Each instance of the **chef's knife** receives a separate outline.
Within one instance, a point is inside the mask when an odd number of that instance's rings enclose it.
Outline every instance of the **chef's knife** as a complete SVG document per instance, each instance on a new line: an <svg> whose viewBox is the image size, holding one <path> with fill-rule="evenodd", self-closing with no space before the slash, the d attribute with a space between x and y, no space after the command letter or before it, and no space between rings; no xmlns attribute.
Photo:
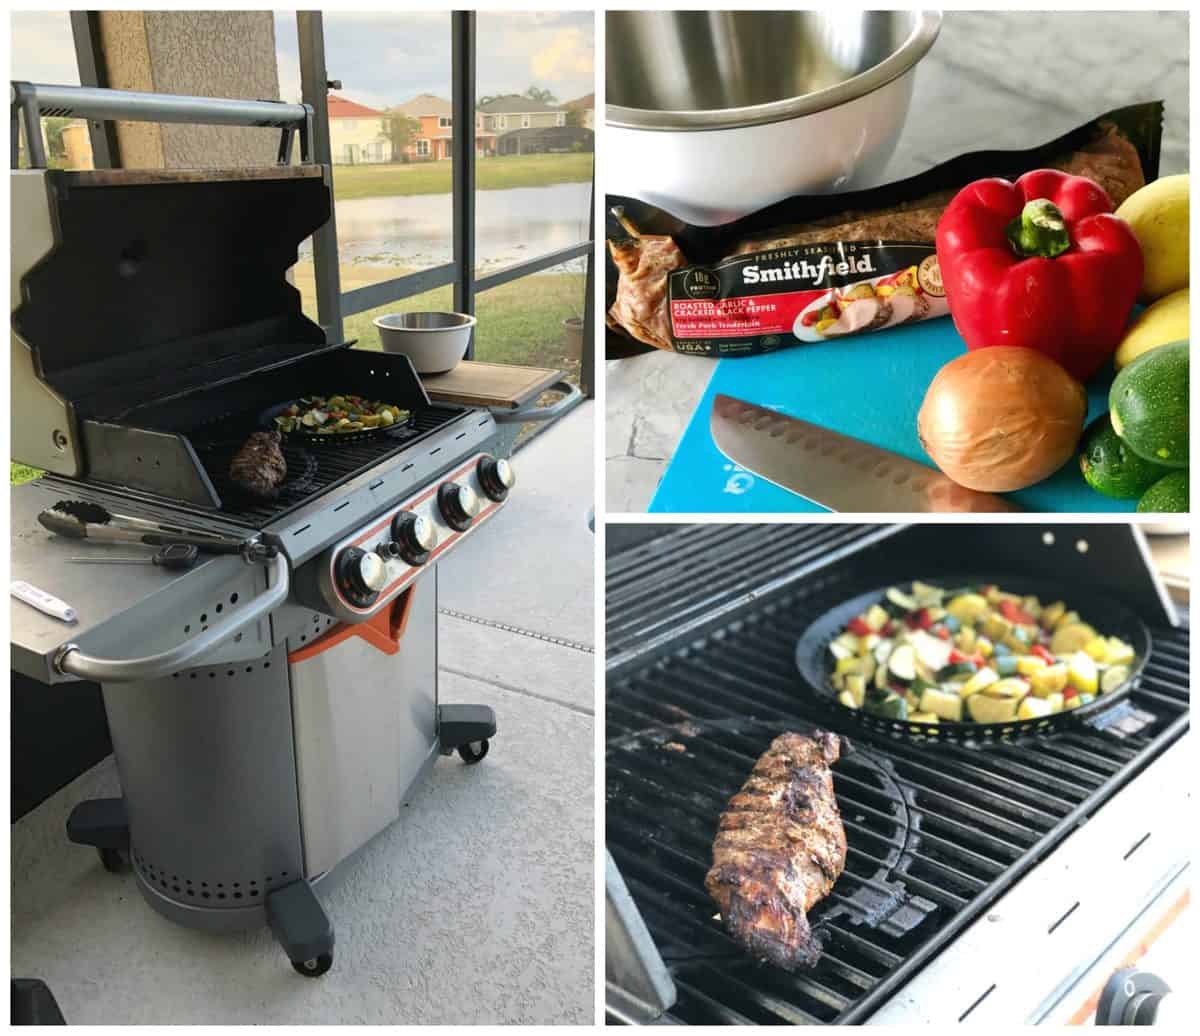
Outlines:
<svg viewBox="0 0 1200 1036"><path fill-rule="evenodd" d="M709 429L716 445L735 464L823 507L842 512L1013 512L1022 510L1002 497L964 488L936 470L900 455L804 421L724 395L715 396Z"/></svg>

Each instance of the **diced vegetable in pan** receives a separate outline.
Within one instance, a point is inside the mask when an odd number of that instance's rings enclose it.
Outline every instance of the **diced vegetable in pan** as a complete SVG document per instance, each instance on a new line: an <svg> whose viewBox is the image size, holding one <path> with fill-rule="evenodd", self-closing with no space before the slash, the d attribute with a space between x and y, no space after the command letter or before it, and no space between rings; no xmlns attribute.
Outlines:
<svg viewBox="0 0 1200 1036"><path fill-rule="evenodd" d="M410 412L391 404L368 400L356 395L337 395L330 397L313 396L302 398L274 418L275 427L282 433L302 432L308 434L344 434L370 428L388 427L408 421Z"/></svg>
<svg viewBox="0 0 1200 1036"><path fill-rule="evenodd" d="M828 647L833 658L832 682L842 705L882 717L916 723L1000 723L1043 718L1084 706L1101 694L1113 694L1128 682L1136 657L1132 645L1095 629L1061 601L1044 604L1036 597L1008 593L993 585L943 588L915 581L910 588L888 588L882 600L852 619Z"/></svg>

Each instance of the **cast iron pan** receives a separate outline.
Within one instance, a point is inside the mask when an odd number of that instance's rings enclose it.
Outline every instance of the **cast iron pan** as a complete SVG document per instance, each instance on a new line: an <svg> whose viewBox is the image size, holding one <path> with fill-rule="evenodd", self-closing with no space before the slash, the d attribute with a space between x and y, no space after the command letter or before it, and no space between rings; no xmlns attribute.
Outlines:
<svg viewBox="0 0 1200 1036"><path fill-rule="evenodd" d="M284 443L300 446L325 447L335 444L349 444L385 438L410 426L413 418L413 411L409 410L409 416L407 420L384 427L369 428L347 433L323 435L305 432L284 432L275 426L274 419L299 400L293 399L272 406L259 415L258 424L264 430L279 431Z"/></svg>
<svg viewBox="0 0 1200 1036"><path fill-rule="evenodd" d="M909 586L911 579L898 580L839 604L808 627L796 645L796 663L808 692L848 720L885 735L924 742L981 743L1013 741L1026 736L1052 734L1081 724L1113 708L1136 688L1151 650L1150 632L1139 617L1120 604L1079 587L1073 592L1060 583L1009 575L974 575L921 579L947 589L968 585L994 584L1011 593L1034 595L1046 603L1061 599L1103 636L1116 636L1133 646L1136 656L1125 683L1112 692L1098 696L1092 703L1047 717L1003 723L980 724L975 722L927 724L878 717L862 709L850 709L840 704L830 679L833 667L828 647L851 619L876 603L883 603L885 591L892 586Z"/></svg>

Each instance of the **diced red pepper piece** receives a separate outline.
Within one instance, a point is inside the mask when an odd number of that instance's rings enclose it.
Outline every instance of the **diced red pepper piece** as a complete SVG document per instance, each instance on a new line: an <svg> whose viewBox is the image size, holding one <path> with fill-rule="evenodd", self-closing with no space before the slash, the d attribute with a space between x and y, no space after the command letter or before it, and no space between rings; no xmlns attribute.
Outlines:
<svg viewBox="0 0 1200 1036"><path fill-rule="evenodd" d="M1064 700L1078 696L1079 692L1073 686L1068 686L1062 691Z"/></svg>
<svg viewBox="0 0 1200 1036"><path fill-rule="evenodd" d="M978 668L983 668L985 664L985 659L981 652L976 652L970 659L976 666Z"/></svg>
<svg viewBox="0 0 1200 1036"><path fill-rule="evenodd" d="M858 616L850 620L846 628L852 633L858 636L868 636L872 631L862 616Z"/></svg>
<svg viewBox="0 0 1200 1036"><path fill-rule="evenodd" d="M948 629L944 626L937 626L932 631L936 636L943 640L949 640L951 635Z"/></svg>
<svg viewBox="0 0 1200 1036"><path fill-rule="evenodd" d="M881 628L880 633L884 636L892 636L896 631L896 625L894 620L889 619L887 623Z"/></svg>
<svg viewBox="0 0 1200 1036"><path fill-rule="evenodd" d="M933 624L932 618L927 608L922 608L916 614L918 628L928 631Z"/></svg>
<svg viewBox="0 0 1200 1036"><path fill-rule="evenodd" d="M948 662L952 664L964 662L971 660L956 648L952 649L948 657Z"/></svg>
<svg viewBox="0 0 1200 1036"><path fill-rule="evenodd" d="M1001 600L999 603L999 609L1004 618L1010 622L1020 625L1032 625L1036 622L1031 615L1014 602L1009 600Z"/></svg>
<svg viewBox="0 0 1200 1036"><path fill-rule="evenodd" d="M1055 664L1055 656L1045 647L1041 644L1035 644L1030 649L1031 654L1042 658L1049 664Z"/></svg>

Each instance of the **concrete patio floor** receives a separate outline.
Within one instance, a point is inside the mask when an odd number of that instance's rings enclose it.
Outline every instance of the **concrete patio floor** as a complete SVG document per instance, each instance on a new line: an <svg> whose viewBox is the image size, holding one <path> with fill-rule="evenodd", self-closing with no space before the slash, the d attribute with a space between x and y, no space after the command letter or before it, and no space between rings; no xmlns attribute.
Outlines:
<svg viewBox="0 0 1200 1036"><path fill-rule="evenodd" d="M183 929L158 916L142 901L131 876L105 873L94 852L66 843L64 821L77 801L119 792L117 773L110 757L12 826L12 975L43 978L54 992L69 1024L270 1024L591 1023L593 1016L593 542L585 520L592 503L593 404L584 404L527 446L515 459L519 483L507 508L439 566L441 701L489 702L498 713L499 731L487 760L474 768L444 757L414 794L401 819L323 882L318 893L336 927L337 945L334 969L317 981L296 976L267 930L220 936Z"/></svg>

